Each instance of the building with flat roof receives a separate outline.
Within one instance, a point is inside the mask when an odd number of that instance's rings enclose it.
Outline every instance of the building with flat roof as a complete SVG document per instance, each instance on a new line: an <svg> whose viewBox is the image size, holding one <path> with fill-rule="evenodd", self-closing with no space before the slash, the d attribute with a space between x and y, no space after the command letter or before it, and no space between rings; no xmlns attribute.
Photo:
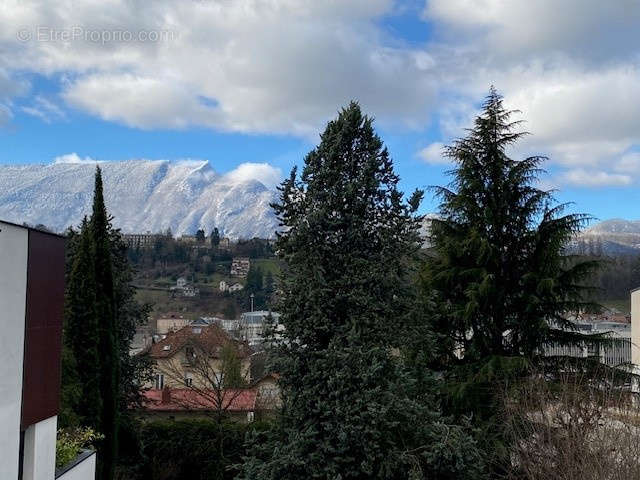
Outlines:
<svg viewBox="0 0 640 480"><path fill-rule="evenodd" d="M271 317L277 331L285 328L279 322L280 314L273 312L262 310L260 311L246 312L242 314L238 324L238 333L239 337L250 345L255 345L263 342L263 336L265 324L268 318Z"/></svg>
<svg viewBox="0 0 640 480"><path fill-rule="evenodd" d="M154 234L150 232L142 233L122 234L122 238L125 244L130 248L143 248L141 249L152 248L155 244L156 240L162 236L161 234Z"/></svg>
<svg viewBox="0 0 640 480"><path fill-rule="evenodd" d="M0 321L0 423L2 430L0 437L0 480L35 480L56 478L55 463L57 416L59 412L63 307L64 303L65 239L58 235L0 221L0 263L3 273L0 277L0 307L2 314ZM89 480L95 477L95 454L91 453L58 475L59 479Z"/></svg>
<svg viewBox="0 0 640 480"><path fill-rule="evenodd" d="M609 338L609 341L600 343L587 341L572 345L548 344L545 348L545 355L552 356L595 357L599 358L601 362L609 366L619 366L632 363L632 330L630 324L612 321L600 321L598 322L576 322L576 328L580 333L589 334L601 334Z"/></svg>

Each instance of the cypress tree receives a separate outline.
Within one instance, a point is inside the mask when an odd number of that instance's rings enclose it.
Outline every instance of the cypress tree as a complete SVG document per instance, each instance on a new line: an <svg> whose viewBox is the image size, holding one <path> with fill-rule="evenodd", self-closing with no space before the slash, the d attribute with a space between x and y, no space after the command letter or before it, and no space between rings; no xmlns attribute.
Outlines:
<svg viewBox="0 0 640 480"><path fill-rule="evenodd" d="M220 240L220 235L218 227L214 227L210 235L210 238L211 246L215 248L219 246Z"/></svg>
<svg viewBox="0 0 640 480"><path fill-rule="evenodd" d="M68 229L66 310L62 366L62 393L60 423L63 427L83 425L91 427L106 437L98 446L98 478L112 478L118 441L118 425L129 423L128 407L140 400L139 387L152 374L147 356L129 356L129 346L137 326L146 321L149 307L138 303L131 283L133 272L127 258L127 249L118 230L113 228L104 204L101 170L97 168L94 196L93 213L90 220L84 219L78 232Z"/></svg>
<svg viewBox="0 0 640 480"><path fill-rule="evenodd" d="M91 427L97 431L102 431L101 419L102 401L100 378L100 356L98 348L99 336L98 322L95 310L96 296L95 269L94 271L92 240L88 221L86 217L82 221L80 232L71 236L69 250L72 254L66 289L65 304L64 347L62 380L63 410L65 414L61 420L62 427L80 424Z"/></svg>
<svg viewBox="0 0 640 480"><path fill-rule="evenodd" d="M116 459L117 446L118 414L118 394L120 387L119 374L118 329L116 322L117 317L114 289L114 280L112 268L111 248L109 232L109 220L104 202L101 170L97 166L96 171L92 214L90 228L93 246L94 273L96 289L95 312L98 323L100 362L100 383L102 395L101 432L105 438L101 443L99 451L100 455L98 478L109 480L113 478Z"/></svg>
<svg viewBox="0 0 640 480"><path fill-rule="evenodd" d="M245 479L336 479L407 478L421 473L429 478L477 478L480 460L475 454L473 442L458 428L445 426L431 398L415 395L412 381L404 372L401 358L393 354L409 311L406 292L408 265L418 246L418 220L414 215L421 195L418 191L408 203L403 200L388 152L373 129L372 120L361 113L359 106L353 102L329 123L318 146L307 155L300 180L295 169L280 188L280 202L274 206L284 228L277 241L277 250L286 268L281 280L282 300L276 307L286 329L280 342L276 342L274 369L280 373L283 407L277 430L265 438L257 440L252 450L255 456L245 461Z"/></svg>

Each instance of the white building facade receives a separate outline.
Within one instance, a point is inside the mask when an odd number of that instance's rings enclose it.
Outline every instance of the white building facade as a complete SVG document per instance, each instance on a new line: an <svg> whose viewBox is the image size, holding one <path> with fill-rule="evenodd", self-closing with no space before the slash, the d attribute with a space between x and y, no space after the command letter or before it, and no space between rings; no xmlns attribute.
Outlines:
<svg viewBox="0 0 640 480"><path fill-rule="evenodd" d="M55 462L57 415L59 406L60 366L64 293L64 237L0 221L0 263L2 270L0 277L0 322L1 326L0 345L0 474L1 480L52 480L56 477ZM95 475L95 455L91 451L83 468L88 468L93 464L93 471L77 480L92 480Z"/></svg>
<svg viewBox="0 0 640 480"><path fill-rule="evenodd" d="M599 358L601 362L609 366L615 367L630 364L632 361L632 330L631 325L617 322L596 322L592 323L576 323L579 332L587 335L592 334L598 334L603 335L610 339L608 342L590 342L586 341L579 344L571 345L562 345L550 344L545 347L545 355L552 356L593 357Z"/></svg>

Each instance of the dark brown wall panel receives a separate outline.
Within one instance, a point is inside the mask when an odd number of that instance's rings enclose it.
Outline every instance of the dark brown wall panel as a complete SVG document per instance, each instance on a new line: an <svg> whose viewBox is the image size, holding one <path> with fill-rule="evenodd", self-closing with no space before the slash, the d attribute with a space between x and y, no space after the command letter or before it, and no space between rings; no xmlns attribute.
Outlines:
<svg viewBox="0 0 640 480"><path fill-rule="evenodd" d="M65 240L59 237L30 229L29 235L25 335L24 370L22 413L22 429L57 414L59 407L60 372L62 328L64 301L64 267L65 257L64 250Z"/></svg>

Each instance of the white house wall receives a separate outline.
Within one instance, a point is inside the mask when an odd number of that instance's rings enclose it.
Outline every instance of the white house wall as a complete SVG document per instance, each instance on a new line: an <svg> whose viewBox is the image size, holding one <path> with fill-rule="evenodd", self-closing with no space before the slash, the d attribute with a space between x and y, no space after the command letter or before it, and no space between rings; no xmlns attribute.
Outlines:
<svg viewBox="0 0 640 480"><path fill-rule="evenodd" d="M0 436L0 479L5 480L17 479L19 470L18 462L19 454L21 408L25 323L25 305L27 274L28 230L1 223L0 228L0 377L0 424L2 432Z"/></svg>

